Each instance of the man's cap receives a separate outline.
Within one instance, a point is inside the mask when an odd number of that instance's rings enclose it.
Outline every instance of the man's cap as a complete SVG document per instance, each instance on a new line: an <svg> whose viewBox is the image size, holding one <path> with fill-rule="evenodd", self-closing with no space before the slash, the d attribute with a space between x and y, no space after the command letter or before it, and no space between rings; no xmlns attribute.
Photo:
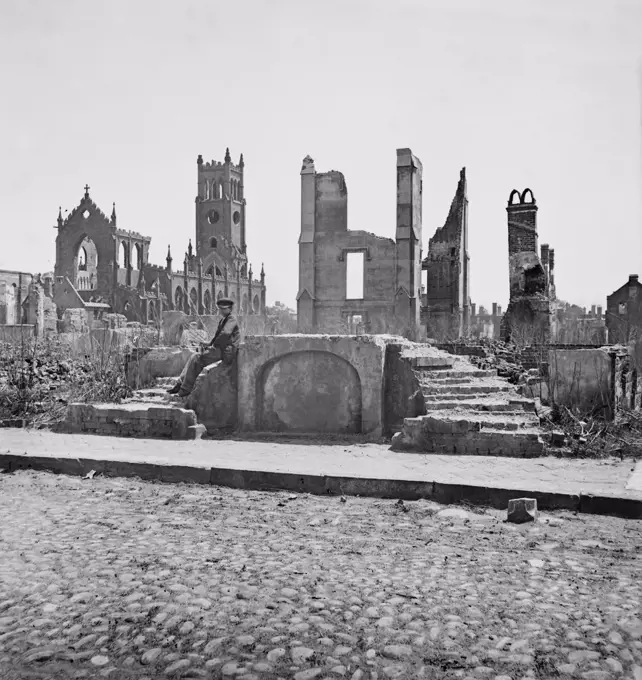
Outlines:
<svg viewBox="0 0 642 680"><path fill-rule="evenodd" d="M233 307L234 303L235 302L231 299L227 298L219 298L216 303L218 307Z"/></svg>

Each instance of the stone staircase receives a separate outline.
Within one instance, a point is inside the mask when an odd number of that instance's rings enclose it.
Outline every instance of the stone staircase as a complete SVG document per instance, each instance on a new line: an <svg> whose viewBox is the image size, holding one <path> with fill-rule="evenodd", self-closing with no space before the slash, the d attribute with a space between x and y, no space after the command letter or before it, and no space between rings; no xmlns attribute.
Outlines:
<svg viewBox="0 0 642 680"><path fill-rule="evenodd" d="M184 407L183 402L172 398L165 390L175 383L176 378L157 378L154 387L135 390L132 396L117 404L70 404L67 411L66 426L67 431L126 437L158 438L184 440L189 439L200 439L205 433L205 427L198 423L195 411Z"/></svg>
<svg viewBox="0 0 642 680"><path fill-rule="evenodd" d="M518 457L533 457L545 454L538 417L535 412L535 401L519 395L513 385L498 377L496 371L476 369L467 359L451 356L450 366L415 366L414 370L422 390L427 414L404 420L402 431L394 435L392 445L393 450L432 453L484 455Z"/></svg>

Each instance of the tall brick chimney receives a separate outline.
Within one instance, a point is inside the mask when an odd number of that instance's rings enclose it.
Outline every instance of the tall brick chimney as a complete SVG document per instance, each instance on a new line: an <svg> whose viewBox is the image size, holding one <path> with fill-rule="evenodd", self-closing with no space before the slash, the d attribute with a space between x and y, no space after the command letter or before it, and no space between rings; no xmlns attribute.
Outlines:
<svg viewBox="0 0 642 680"><path fill-rule="evenodd" d="M492 316L495 317L497 316L497 310L498 306L496 302L493 302L492 305Z"/></svg>
<svg viewBox="0 0 642 680"><path fill-rule="evenodd" d="M515 190L511 193L507 207L508 221L509 256L522 252L530 252L537 253L537 206L531 190L526 188L521 194Z"/></svg>

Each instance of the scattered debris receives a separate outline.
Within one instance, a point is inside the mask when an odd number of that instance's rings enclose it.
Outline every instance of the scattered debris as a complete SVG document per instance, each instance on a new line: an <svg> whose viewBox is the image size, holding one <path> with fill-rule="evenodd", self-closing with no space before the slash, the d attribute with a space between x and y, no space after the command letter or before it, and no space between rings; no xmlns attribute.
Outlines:
<svg viewBox="0 0 642 680"><path fill-rule="evenodd" d="M518 524L537 520L537 503L536 499L530 498L509 499L507 517L507 521Z"/></svg>

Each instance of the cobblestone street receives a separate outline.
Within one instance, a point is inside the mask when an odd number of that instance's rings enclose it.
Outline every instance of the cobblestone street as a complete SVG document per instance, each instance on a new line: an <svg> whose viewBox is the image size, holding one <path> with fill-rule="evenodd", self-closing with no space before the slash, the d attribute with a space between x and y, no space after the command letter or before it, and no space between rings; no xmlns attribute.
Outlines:
<svg viewBox="0 0 642 680"><path fill-rule="evenodd" d="M30 472L0 475L0 676L5 680L28 678L259 678L364 678L461 678L505 680L523 678L642 679L642 622L641 618L642 522L566 512L544 514L536 524L515 526L504 523L505 513L438 506L434 503L237 491L223 488L145 483L129 479L83 479Z"/></svg>

